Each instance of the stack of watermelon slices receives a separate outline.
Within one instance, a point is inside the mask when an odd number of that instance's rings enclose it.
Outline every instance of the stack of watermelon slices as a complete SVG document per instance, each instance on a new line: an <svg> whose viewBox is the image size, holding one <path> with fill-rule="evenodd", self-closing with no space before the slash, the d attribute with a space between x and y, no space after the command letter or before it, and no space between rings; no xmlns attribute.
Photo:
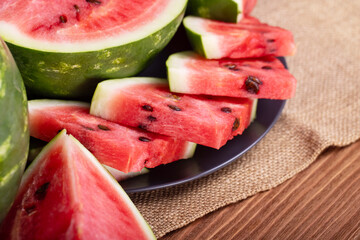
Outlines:
<svg viewBox="0 0 360 240"><path fill-rule="evenodd" d="M292 35L289 31L262 23L257 19L249 15L249 10L238 23L229 23L191 16L184 17L184 25L191 43L197 53L188 51L173 54L167 59L168 80L155 78L138 77L108 80L99 83L93 97L90 109L82 103L50 100L29 101L30 131L32 136L47 141L51 140L59 130L65 128L83 144L105 165L125 173L138 172L145 167L154 167L180 159L189 158L194 154L196 144L219 149L235 136L241 134L249 125L255 116L257 99L261 98L272 99L289 99L295 95L296 80L275 56L290 55L296 51Z"/></svg>
<svg viewBox="0 0 360 240"><path fill-rule="evenodd" d="M185 17L184 23L189 39L197 53L191 52L182 52L171 55L167 61L168 79L169 85L161 79L147 78L130 78L115 80L110 80L99 83L92 100L90 113L117 123L175 137L218 149L235 136L242 133L251 121L251 113L254 112L253 103L255 99L288 99L294 96L296 87L296 80L276 57L295 54L295 47L293 37L290 31L262 23L257 19L247 15L238 23L228 23L192 16Z"/></svg>

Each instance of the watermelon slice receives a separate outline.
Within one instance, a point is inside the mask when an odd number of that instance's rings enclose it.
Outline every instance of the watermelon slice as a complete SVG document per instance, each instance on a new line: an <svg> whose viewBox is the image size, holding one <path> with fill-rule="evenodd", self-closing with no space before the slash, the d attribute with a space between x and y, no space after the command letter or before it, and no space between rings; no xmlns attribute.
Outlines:
<svg viewBox="0 0 360 240"><path fill-rule="evenodd" d="M274 57L266 57L255 59L233 59L211 60L206 59L192 52L176 53L170 56L167 62L169 83L171 92L175 92L191 94L202 94L223 96L236 97L278 99L288 99L294 96L296 87L296 79L288 72L280 61Z"/></svg>
<svg viewBox="0 0 360 240"><path fill-rule="evenodd" d="M244 20L237 24L221 22L190 16L184 18L184 24L190 41L195 51L209 59L232 58L247 58L269 56L284 56L293 55L295 52L295 46L292 34L290 31L277 27L270 26L266 24L255 21L253 17L249 20L245 18Z"/></svg>
<svg viewBox="0 0 360 240"><path fill-rule="evenodd" d="M31 100L29 103L29 115L30 135L44 141L50 141L61 129L65 129L82 143L102 164L118 170L125 173L132 172L137 172L141 170L145 167L151 168L177 160L192 157L196 144L175 138L147 132L139 129L128 128L112 122L107 121L89 114L89 104L80 102L53 100Z"/></svg>
<svg viewBox="0 0 360 240"><path fill-rule="evenodd" d="M4 239L25 239L29 240L36 239L155 239L153 233L132 202L120 186L85 147L81 145L74 137L67 135L64 129L43 150L26 171L23 178L13 206L4 221L0 229L0 236Z"/></svg>
<svg viewBox="0 0 360 240"><path fill-rule="evenodd" d="M129 79L111 80L105 81L99 84L96 90L92 101L90 113L96 115L114 122L147 130L153 132L175 137L218 149L234 136L242 133L249 124L252 108L252 100L248 99L235 99L194 96L179 94L174 94L169 91L167 81L163 79L153 78L127 78Z"/></svg>
<svg viewBox="0 0 360 240"><path fill-rule="evenodd" d="M98 82L103 79L131 76L141 71L146 65L171 39L181 22L186 6L187 0L144 0L140 1L126 0L65 0L58 2L42 0L30 1L0 0L0 34L8 43L24 79L26 87L33 93L41 96L71 98L83 96L91 96Z"/></svg>
<svg viewBox="0 0 360 240"><path fill-rule="evenodd" d="M231 22L235 23L240 21L243 17L243 15L248 15L256 5L256 0L188 0L187 13L190 15L198 16L204 18L227 22Z"/></svg>
<svg viewBox="0 0 360 240"><path fill-rule="evenodd" d="M0 108L1 112L0 123L0 222L4 218L12 203L19 185L21 177L23 173L27 157L29 142L29 137L27 113L27 100L25 90L20 73L5 43L0 38Z"/></svg>

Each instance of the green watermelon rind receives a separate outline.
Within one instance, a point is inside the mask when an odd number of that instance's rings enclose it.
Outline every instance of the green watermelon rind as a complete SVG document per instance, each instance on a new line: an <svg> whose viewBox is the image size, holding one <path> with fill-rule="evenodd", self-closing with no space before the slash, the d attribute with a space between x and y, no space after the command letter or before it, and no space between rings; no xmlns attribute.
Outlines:
<svg viewBox="0 0 360 240"><path fill-rule="evenodd" d="M0 201L0 223L10 208L15 196L25 167L29 145L29 135L27 109L27 98L21 76L11 55L5 43L0 38L0 108L2 111L2 115L0 119Z"/></svg>
<svg viewBox="0 0 360 240"><path fill-rule="evenodd" d="M183 18L185 10L185 2L183 8L184 9L162 28L145 37L139 39L135 41L118 46L101 49L97 49L93 51L71 52L61 52L61 48L57 51L42 51L40 45L37 49L21 46L12 39L6 39L9 47L17 63L24 80L25 85L30 94L38 97L63 98L90 98L98 82L110 78L122 78L135 75L145 68L148 63L165 47L174 35Z"/></svg>
<svg viewBox="0 0 360 240"><path fill-rule="evenodd" d="M60 139L68 136L70 140L74 142L83 152L87 157L87 158L93 165L97 167L99 173L113 186L114 190L119 194L126 204L129 207L136 218L138 223L144 231L149 239L156 239L150 227L142 216L141 214L129 197L113 176L104 167L78 140L71 135L67 135L65 128L51 140L43 149L26 170L21 181L20 189L26 184L31 176L35 173L37 168L44 156L48 154L48 153L57 142Z"/></svg>
<svg viewBox="0 0 360 240"><path fill-rule="evenodd" d="M243 11L243 5L242 0L188 0L187 14L192 15L219 21L237 23L242 19Z"/></svg>
<svg viewBox="0 0 360 240"><path fill-rule="evenodd" d="M202 24L203 24L203 19L198 17L188 16L183 19L183 24L185 28L187 36L194 51L195 51L202 56L208 59L219 59L223 57L223 53L219 47L219 40L218 36L207 31Z"/></svg>

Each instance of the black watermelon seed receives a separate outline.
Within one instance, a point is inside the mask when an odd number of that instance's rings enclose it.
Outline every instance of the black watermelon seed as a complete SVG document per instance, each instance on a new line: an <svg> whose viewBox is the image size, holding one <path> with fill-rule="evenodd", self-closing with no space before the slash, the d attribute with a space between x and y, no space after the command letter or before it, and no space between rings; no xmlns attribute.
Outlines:
<svg viewBox="0 0 360 240"><path fill-rule="evenodd" d="M59 133L64 129L61 129L56 132Z"/></svg>
<svg viewBox="0 0 360 240"><path fill-rule="evenodd" d="M232 129L232 131L234 131L238 129L240 125L240 120L237 118L235 118Z"/></svg>
<svg viewBox="0 0 360 240"><path fill-rule="evenodd" d="M142 108L143 110L152 112L153 110L153 108L149 105L143 105Z"/></svg>
<svg viewBox="0 0 360 240"><path fill-rule="evenodd" d="M32 206L26 207L24 209L28 215L29 215L35 211L36 210L36 206L34 205L30 205Z"/></svg>
<svg viewBox="0 0 360 240"><path fill-rule="evenodd" d="M272 43L270 42L275 42L275 39L267 39L267 42Z"/></svg>
<svg viewBox="0 0 360 240"><path fill-rule="evenodd" d="M269 70L273 68L270 66L263 66L262 69Z"/></svg>
<svg viewBox="0 0 360 240"><path fill-rule="evenodd" d="M146 118L151 122L153 122L157 120L157 118L151 115Z"/></svg>
<svg viewBox="0 0 360 240"><path fill-rule="evenodd" d="M61 23L66 23L67 21L67 17L65 15L61 15L59 18Z"/></svg>
<svg viewBox="0 0 360 240"><path fill-rule="evenodd" d="M95 131L95 129L93 129L93 128L82 125L81 125L84 129L92 131Z"/></svg>
<svg viewBox="0 0 360 240"><path fill-rule="evenodd" d="M86 2L96 4L101 4L101 1L97 0L86 0Z"/></svg>
<svg viewBox="0 0 360 240"><path fill-rule="evenodd" d="M149 142L152 140L146 137L139 137L138 139L143 142Z"/></svg>
<svg viewBox="0 0 360 240"><path fill-rule="evenodd" d="M142 124L140 124L139 123L138 128L145 130L147 130L147 126Z"/></svg>
<svg viewBox="0 0 360 240"><path fill-rule="evenodd" d="M248 77L245 82L245 85L246 89L249 93L256 94L259 92L259 85L263 84L262 83L257 77L252 76L248 76Z"/></svg>
<svg viewBox="0 0 360 240"><path fill-rule="evenodd" d="M48 188L50 184L50 182L47 182L42 185L36 190L34 195L37 200L43 200L45 198L47 191Z"/></svg>
<svg viewBox="0 0 360 240"><path fill-rule="evenodd" d="M227 107L223 107L222 109L221 107L221 111L225 113L231 113L232 112L231 108Z"/></svg>
<svg viewBox="0 0 360 240"><path fill-rule="evenodd" d="M174 105L168 105L169 108L175 111L180 111L182 110L178 107Z"/></svg>
<svg viewBox="0 0 360 240"><path fill-rule="evenodd" d="M111 129L107 127L108 126L100 125L99 123L98 128L101 130L108 131Z"/></svg>
<svg viewBox="0 0 360 240"><path fill-rule="evenodd" d="M225 64L224 66L230 70L235 71L240 71L240 69L236 67L238 66L235 64Z"/></svg>

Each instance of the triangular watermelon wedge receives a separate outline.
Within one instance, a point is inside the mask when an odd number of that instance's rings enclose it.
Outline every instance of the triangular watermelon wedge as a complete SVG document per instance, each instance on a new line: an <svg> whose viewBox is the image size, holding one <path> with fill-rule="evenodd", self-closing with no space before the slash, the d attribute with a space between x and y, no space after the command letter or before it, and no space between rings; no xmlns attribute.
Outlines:
<svg viewBox="0 0 360 240"><path fill-rule="evenodd" d="M63 130L47 145L26 171L22 180L19 191L12 208L0 228L0 236L4 239L133 239L151 239L155 238L150 228L129 198L120 186L102 166L89 151L74 138Z"/></svg>

